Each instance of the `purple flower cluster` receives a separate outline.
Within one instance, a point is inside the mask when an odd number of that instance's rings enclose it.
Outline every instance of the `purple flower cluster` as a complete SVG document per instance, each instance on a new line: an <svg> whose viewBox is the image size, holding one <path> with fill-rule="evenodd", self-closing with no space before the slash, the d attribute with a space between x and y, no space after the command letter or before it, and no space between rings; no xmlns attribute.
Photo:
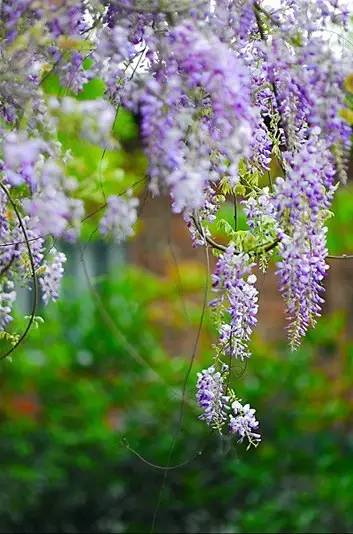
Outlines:
<svg viewBox="0 0 353 534"><path fill-rule="evenodd" d="M265 170L269 171L272 157L272 142L270 138L269 133L262 119L260 119L254 131L250 146L251 156L250 161L250 165L254 167L255 170L259 170L260 172Z"/></svg>
<svg viewBox="0 0 353 534"><path fill-rule="evenodd" d="M112 237L117 243L123 241L132 236L134 232L133 227L137 219L137 215L138 199L130 196L126 198L115 196L111 196L108 200L108 205L105 214L102 219L100 225L100 230L103 235Z"/></svg>
<svg viewBox="0 0 353 534"><path fill-rule="evenodd" d="M257 322L258 302L258 292L255 286L256 276L251 273L253 265L250 261L248 256L244 254L235 254L235 247L231 245L222 256L218 260L213 278L213 289L217 292L221 292L220 297L211 303L213 307L220 307L223 319L226 320L226 315L230 316L229 322L222 322L220 328L220 346L223 353L242 360L250 356L248 345L252 332Z"/></svg>
<svg viewBox="0 0 353 534"><path fill-rule="evenodd" d="M16 292L14 289L14 283L10 280L8 280L0 285L0 331L5 330L8 325L12 320L11 311L12 313L12 307L15 301L16 297Z"/></svg>
<svg viewBox="0 0 353 534"><path fill-rule="evenodd" d="M227 370L227 368L222 369L222 371L217 371L215 367L212 366L198 373L197 388L197 401L203 412L200 418L205 421L211 426L217 428L221 428L227 417L227 413L229 398L225 394L224 374Z"/></svg>
<svg viewBox="0 0 353 534"><path fill-rule="evenodd" d="M65 253L59 252L54 248L50 251L50 259L44 262L44 273L40 276L39 281L42 292L42 297L45 304L58 299L60 286L64 271L63 265L66 261Z"/></svg>
<svg viewBox="0 0 353 534"><path fill-rule="evenodd" d="M230 417L230 426L231 432L239 436L239 440L241 443L244 439L248 439L249 445L257 445L261 440L261 435L257 432L259 424L255 416L255 409L251 408L249 404L242 405L240 401L236 400L232 403L232 413Z"/></svg>
<svg viewBox="0 0 353 534"><path fill-rule="evenodd" d="M171 192L174 211L192 210L203 206L206 191L209 183L214 183L224 176L228 176L231 183L235 185L238 181L238 165L241 157L250 153L250 143L254 116L251 108L249 79L244 65L216 36L201 32L192 22L175 27L164 44L169 58L166 68L157 61L154 65L155 75L148 81L146 93L142 97L142 113L143 117L142 130L150 162L150 172L154 189L167 185Z"/></svg>
<svg viewBox="0 0 353 534"><path fill-rule="evenodd" d="M31 188L36 184L35 171L35 165L39 159L39 155L46 152L46 147L43 140L33 138L29 139L12 132L7 135L3 144L4 162L4 167L3 169L8 183L14 186L16 186L26 182Z"/></svg>
<svg viewBox="0 0 353 534"><path fill-rule="evenodd" d="M82 54L76 51L72 53L69 61L68 61L59 69L60 75L60 80L63 86L70 90L76 94L82 91L84 84L86 84L92 76L92 73L84 68L84 58Z"/></svg>
<svg viewBox="0 0 353 534"><path fill-rule="evenodd" d="M268 113L273 115L271 109L275 108L280 116L281 142L290 150L296 150L300 142L308 137L313 129L319 127L329 146L337 144L348 146L350 137L350 128L341 116L339 112L344 100L344 79L348 75L350 62L343 49L337 57L337 52L328 39L329 19L321 16L322 10L315 11L315 2L311 2L306 10L302 5L287 11L285 19L280 18L270 42L262 43L261 50L261 68L265 83L275 86L275 99L267 99ZM289 38L298 39L297 29L300 24L299 20L302 20L302 27L306 29L300 36L300 46L294 47L288 44ZM260 85L258 99L263 91ZM297 3L291 2L291 8Z"/></svg>
<svg viewBox="0 0 353 534"><path fill-rule="evenodd" d="M281 256L277 271L280 279L280 289L286 301L288 315L290 322L290 339L293 346L297 345L309 326L315 325L315 320L320 314L322 302L323 280L328 267L325 260L327 254L326 241L325 214L330 206L334 190L333 183L335 170L332 155L322 142L315 135L303 144L298 151L288 162L288 168L286 180L278 178L276 184L274 201L279 228L280 243L279 248Z"/></svg>
<svg viewBox="0 0 353 534"><path fill-rule="evenodd" d="M243 209L246 216L247 223L251 231L255 233L260 232L264 233L265 225L276 225L275 214L276 216L276 210L273 197L268 188L263 188L258 196L252 196L242 202ZM271 236L265 233L264 237L270 240Z"/></svg>
<svg viewBox="0 0 353 534"><path fill-rule="evenodd" d="M261 435L257 432L259 424L255 416L255 410L251 408L249 404L243 406L232 390L227 391L226 383L229 373L229 369L227 365L223 364L221 370L217 370L215 365L203 370L198 374L196 399L203 412L199 418L207 423L207 424L221 433L226 431L233 435L237 436L239 443L245 439L248 440L248 444L256 446L261 440Z"/></svg>
<svg viewBox="0 0 353 534"><path fill-rule="evenodd" d="M277 266L277 272L280 282L280 288L286 303L287 313L289 321L289 335L292 347L295 348L305 334L308 328L315 325L316 318L320 316L323 302L322 294L324 290L323 282L328 266L325 261L327 253L326 242L326 227L313 231L310 237L306 236L304 226L298 226L290 237L283 233L279 250L281 258Z"/></svg>
<svg viewBox="0 0 353 534"><path fill-rule="evenodd" d="M75 198L71 195L77 184L64 176L63 170L59 163L51 159L42 160L37 167L34 184L32 188L33 194L29 197L23 199L22 203L25 213L37 220L37 228L41 237L50 234L56 237L62 237L70 240L76 237L83 214L83 204L81 200Z"/></svg>

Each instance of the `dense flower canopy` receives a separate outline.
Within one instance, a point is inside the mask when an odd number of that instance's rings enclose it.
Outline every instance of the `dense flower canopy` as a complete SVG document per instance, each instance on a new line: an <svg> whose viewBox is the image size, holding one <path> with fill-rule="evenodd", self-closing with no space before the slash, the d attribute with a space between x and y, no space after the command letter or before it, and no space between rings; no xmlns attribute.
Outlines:
<svg viewBox="0 0 353 534"><path fill-rule="evenodd" d="M105 150L116 145L110 133L122 106L141 116L140 134L149 163L148 180L151 193L170 193L173 212L182 213L195 245L210 248L218 258L212 284L216 295L211 304L219 334L213 365L199 376L196 396L203 413L201 418L220 432L229 432L256 445L260 440L254 409L240 403L230 386L231 360L250 358L249 341L257 320L258 300L254 270L257 264L264 270L272 255L277 254L277 272L288 315L290 343L295 347L320 314L327 257L325 222L337 184L345 180L345 161L350 142L350 128L344 119L345 94L344 81L351 68L343 46L333 46L327 35L339 35L349 23L348 0L280 0L274 8L270 0L4 0L0 3L0 152L1 188L0 261L1 277L0 328L5 332L10 328L18 284L41 289L44 303L57 299L66 257L53 246L53 239L76 240L87 214L75 179L69 172L70 153L63 147L58 134L59 113L82 117L82 135ZM118 242L132 236L139 202L129 189L124 196L107 196L101 213L100 232ZM231 197L238 197L247 220L247 233L225 225L228 242L220 245L212 237L209 223L214 221L221 205ZM83 102L74 97L94 78L104 81L104 98ZM44 92L43 81L55 73L63 90L56 98ZM263 176L271 178L264 186Z"/></svg>

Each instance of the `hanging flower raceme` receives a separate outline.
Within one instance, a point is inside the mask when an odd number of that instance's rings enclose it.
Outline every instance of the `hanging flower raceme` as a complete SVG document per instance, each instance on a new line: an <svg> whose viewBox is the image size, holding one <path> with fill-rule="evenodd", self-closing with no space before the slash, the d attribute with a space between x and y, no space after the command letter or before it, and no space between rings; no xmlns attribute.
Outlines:
<svg viewBox="0 0 353 534"><path fill-rule="evenodd" d="M261 440L261 436L258 432L259 423L256 419L255 414L255 409L251 408L249 404L243 406L240 401L236 400L231 404L232 411L230 418L230 431L239 437L239 441L242 442L245 438L250 445L256 446Z"/></svg>
<svg viewBox="0 0 353 534"><path fill-rule="evenodd" d="M54 301L58 299L60 286L64 271L63 265L66 261L65 253L59 252L54 248L50 252L50 257L45 262L43 268L44 272L39 279L44 303L47 304L51 301Z"/></svg>
<svg viewBox="0 0 353 534"><path fill-rule="evenodd" d="M238 166L241 157L249 155L254 116L250 99L250 88L248 74L240 59L231 53L228 48L213 35L189 22L175 27L164 44L167 51L168 62L165 67L158 62L154 65L155 73L154 78L147 84L147 92L142 99L143 132L151 165L150 172L155 190L158 184L165 184L170 188L175 212L202 208L208 184L219 180L226 175L234 186L239 181ZM157 137L159 142L155 143Z"/></svg>
<svg viewBox="0 0 353 534"><path fill-rule="evenodd" d="M229 398L225 394L225 389L224 376L228 370L227 366L223 366L222 371L216 371L215 367L211 367L198 374L197 389L197 401L203 412L200 418L205 421L210 425L216 428L222 428L223 425L227 417Z"/></svg>
<svg viewBox="0 0 353 534"><path fill-rule="evenodd" d="M285 299L290 324L289 328L291 344L296 346L309 327L315 324L316 318L320 316L324 278L327 267L325 259L327 255L326 240L326 229L324 225L334 190L333 181L334 177L333 156L316 135L304 143L300 149L289 161L286 179L277 179L274 201L277 212L278 224L280 228L280 242L279 249L281 257L277 270L280 280L280 289Z"/></svg>
<svg viewBox="0 0 353 534"><path fill-rule="evenodd" d="M199 418L205 422L220 433L228 433L235 436L240 443L246 438L249 447L252 445L257 446L261 439L261 435L257 432L259 424L255 417L255 410L251 408L249 404L243 406L240 400L236 398L234 391L226 385L229 378L229 367L225 364L220 364L219 360L215 365L198 373L196 400L203 411ZM219 366L219 371L215 368Z"/></svg>
<svg viewBox="0 0 353 534"><path fill-rule="evenodd" d="M13 318L11 314L12 312L12 308L16 298L16 292L14 289L14 284L12 280L8 280L0 285L0 331L4 331L9 324Z"/></svg>
<svg viewBox="0 0 353 534"><path fill-rule="evenodd" d="M258 303L258 292L255 286L256 276L250 273L254 265L250 261L249 256L244 254L236 254L235 248L232 244L219 259L213 277L213 289L222 294L210 304L217 310L218 319L220 323L220 350L226 355L243 360L251 356L247 345L257 321Z"/></svg>

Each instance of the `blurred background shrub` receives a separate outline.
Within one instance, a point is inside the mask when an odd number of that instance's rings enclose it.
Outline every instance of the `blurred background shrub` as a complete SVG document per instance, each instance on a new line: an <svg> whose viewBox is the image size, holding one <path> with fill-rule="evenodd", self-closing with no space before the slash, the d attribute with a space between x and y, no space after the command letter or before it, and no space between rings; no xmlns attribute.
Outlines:
<svg viewBox="0 0 353 534"><path fill-rule="evenodd" d="M131 449L155 464L166 465L172 440L178 427L181 388L191 354L170 357L163 347L164 320L179 322L180 298L172 275L161 278L136 268L128 268L112 279L101 279L99 285L102 302L115 326L110 329L95 305L91 293L83 291L78 297L64 299L49 309L44 324L32 332L30 339L15 356L12 362L5 361L0 368L1 393L0 438L0 527L2 532L149 532L165 471L146 465ZM188 381L182 424L176 438L171 464L186 464L169 472L161 492L155 528L159 532L347 532L353 529L353 426L353 342L348 338L345 315L337 313L324 319L296 353L289 353L285 343L268 344L258 336L253 343L254 356L245 369L234 369L234 379L239 395L257 407L263 434L263 443L256 449L248 451L214 435L197 418L197 410L193 403L195 371L207 363L210 354L202 350ZM187 312L192 325L199 321L200 303L189 302ZM197 292L202 276L189 281L189 293ZM213 336L206 315L203 336Z"/></svg>

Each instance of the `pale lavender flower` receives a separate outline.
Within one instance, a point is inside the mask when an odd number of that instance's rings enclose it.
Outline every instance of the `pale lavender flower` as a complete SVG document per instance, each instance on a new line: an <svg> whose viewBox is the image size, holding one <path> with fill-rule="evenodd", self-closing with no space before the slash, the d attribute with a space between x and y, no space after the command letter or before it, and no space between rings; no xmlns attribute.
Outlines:
<svg viewBox="0 0 353 534"><path fill-rule="evenodd" d="M165 44L170 60L166 68L158 63L154 66L156 73L154 78L148 81L145 94L141 97L142 131L150 161L150 173L154 192L158 191L158 185L167 185L171 192L174 212L202 208L208 186L225 175L234 186L239 181L238 166L241 157L250 154L250 141L255 116L251 105L249 80L247 71L241 60L231 53L227 47L212 34L202 33L193 23L187 22L174 28Z"/></svg>
<svg viewBox="0 0 353 534"><path fill-rule="evenodd" d="M76 38L90 26L85 17L85 7L84 2L73 0L66 1L63 5L56 6L55 4L48 6L52 13L48 18L48 28L56 39L62 35L69 35Z"/></svg>
<svg viewBox="0 0 353 534"><path fill-rule="evenodd" d="M229 397L226 396L225 391L224 374L228 370L227 365L223 367L222 372L216 370L215 366L211 366L198 374L196 399L203 412L200 418L205 421L209 425L220 429L226 420Z"/></svg>
<svg viewBox="0 0 353 534"><path fill-rule="evenodd" d="M126 198L114 195L109 197L106 211L100 223L100 230L103 235L110 236L118 243L122 242L133 235L134 231L133 227L137 220L137 215L138 199L134 197L129 196Z"/></svg>
<svg viewBox="0 0 353 534"><path fill-rule="evenodd" d="M16 297L16 292L14 289L14 283L9 280L1 283L0 288L0 330L4 330L13 319L11 315L13 305L15 301Z"/></svg>
<svg viewBox="0 0 353 534"><path fill-rule="evenodd" d="M37 178L36 177L35 166L39 158L39 155L45 153L47 149L46 144L42 139L37 138L29 139L22 135L12 132L7 135L3 144L4 158L4 169L7 180L10 184L14 186L26 183L33 188L35 187Z"/></svg>
<svg viewBox="0 0 353 534"><path fill-rule="evenodd" d="M259 424L255 416L255 409L251 408L249 404L242 405L240 401L236 400L231 404L232 411L230 415L230 421L229 426L231 433L235 434L239 439L237 440L241 442L245 439L249 441L249 446L252 445L256 446L261 440L261 435L257 432Z"/></svg>
<svg viewBox="0 0 353 534"><path fill-rule="evenodd" d="M290 237L283 233L279 250L282 259L277 265L277 272L280 282L280 290L285 300L289 322L289 337L293 348L299 345L301 338L305 335L308 328L314 326L317 318L321 315L321 309L323 302L322 294L324 290L323 283L328 267L325 260L327 255L326 240L327 227L323 227L308 235L305 226L301 225L296 227L294 234Z"/></svg>
<svg viewBox="0 0 353 534"><path fill-rule="evenodd" d="M327 255L326 240L325 216L331 202L334 190L333 184L334 174L333 158L323 142L314 135L301 146L299 151L294 154L289 160L286 180L280 179L276 180L274 203L279 229L280 242L279 247L281 259L277 267L277 272L280 282L280 289L285 299L289 321L289 334L291 343L293 347L297 346L309 327L314 325L320 313L323 301L322 296L325 273L328 268L325 259Z"/></svg>
<svg viewBox="0 0 353 534"><path fill-rule="evenodd" d="M269 133L262 120L260 120L258 126L254 129L252 138L250 146L250 150L252 154L250 161L251 166L260 171L269 170L271 162L272 148L272 142L270 138Z"/></svg>
<svg viewBox="0 0 353 534"><path fill-rule="evenodd" d="M222 256L218 260L213 278L213 289L222 294L210 304L214 307L219 306L223 306L225 311L229 313L230 317L230 325L227 321L220 326L220 345L224 353L242 360L250 356L248 345L252 332L257 322L258 302L258 292L254 284L256 283L256 276L251 274L252 264L246 254L235 254L234 246L230 246Z"/></svg>
<svg viewBox="0 0 353 534"><path fill-rule="evenodd" d="M269 188L263 188L260 194L256 196L252 196L241 202L246 218L247 223L251 231L255 233L261 231L267 225L276 225L276 209L272 194L270 193Z"/></svg>
<svg viewBox="0 0 353 534"><path fill-rule="evenodd" d="M66 261L65 253L59 252L54 248L50 251L50 258L44 262L44 273L39 277L39 281L42 292L42 297L45 304L58 299L61 282L64 273L64 269L63 265Z"/></svg>
<svg viewBox="0 0 353 534"><path fill-rule="evenodd" d="M43 235L51 234L56 237L62 236L68 225L71 216L70 205L68 198L63 191L59 191L53 187L49 186L40 192L33 195L32 199L24 199L23 204L25 209L29 216L37 218L38 222L37 226L42 236Z"/></svg>

